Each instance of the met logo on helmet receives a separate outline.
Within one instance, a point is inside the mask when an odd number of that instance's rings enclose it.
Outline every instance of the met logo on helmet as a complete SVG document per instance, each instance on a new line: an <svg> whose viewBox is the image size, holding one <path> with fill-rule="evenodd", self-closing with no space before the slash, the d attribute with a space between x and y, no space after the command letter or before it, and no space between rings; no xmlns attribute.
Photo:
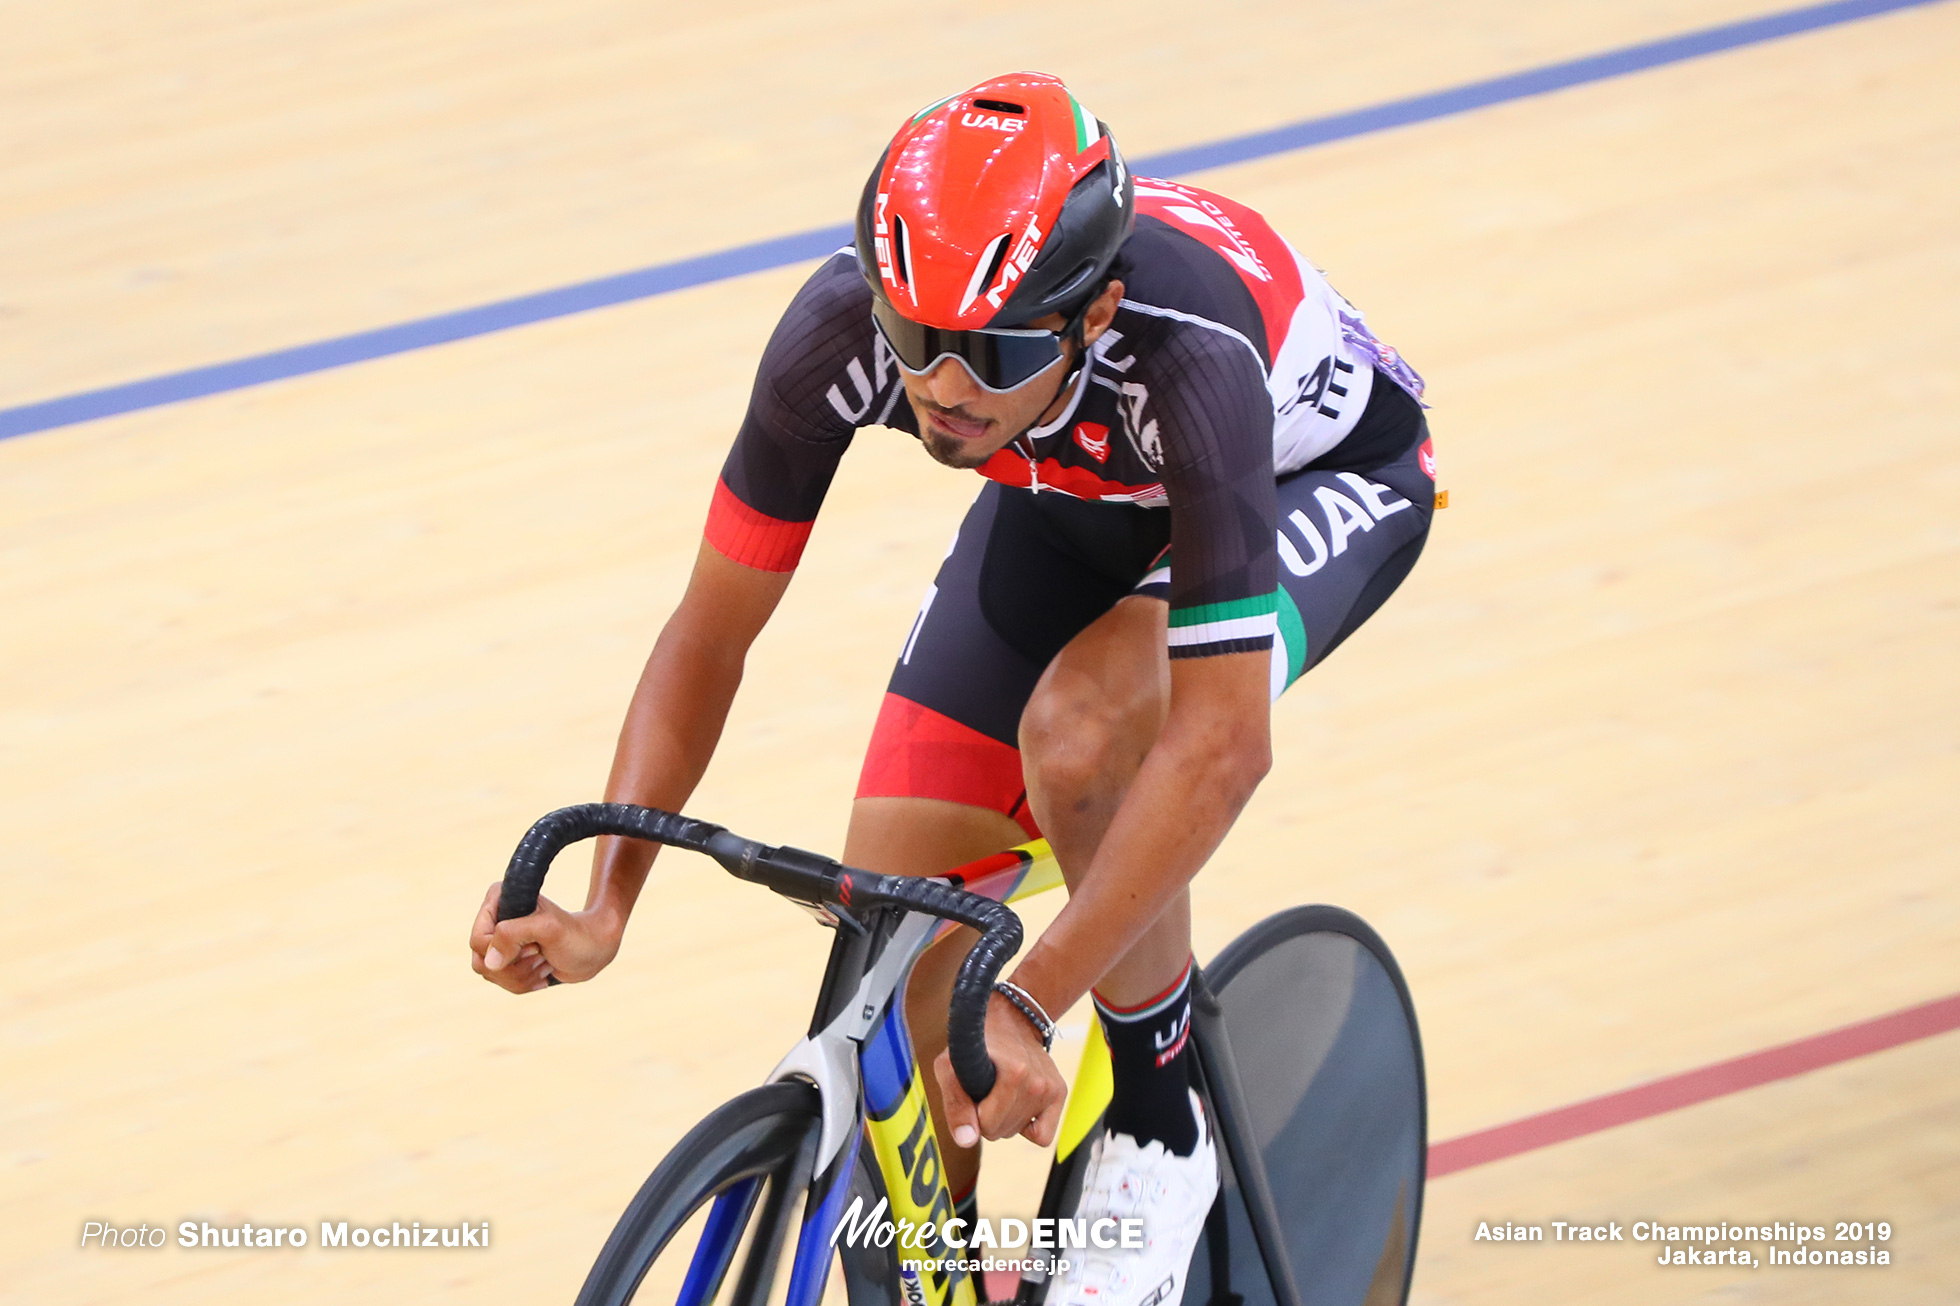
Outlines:
<svg viewBox="0 0 1960 1306"><path fill-rule="evenodd" d="M888 192L881 192L876 195L874 209L874 250L881 279L894 285L898 284L892 263L890 230L886 215L890 197Z"/></svg>
<svg viewBox="0 0 1960 1306"><path fill-rule="evenodd" d="M1031 216L1020 240L1003 265L999 281L985 296L988 303L998 310L1013 283L1019 279L1033 262L1046 233L1040 230L1037 217Z"/></svg>
<svg viewBox="0 0 1960 1306"><path fill-rule="evenodd" d="M1006 117L995 114L982 114L969 111L963 114L960 121L962 126L978 128L987 128L1010 133L1019 132L1026 128L1027 122L1026 118Z"/></svg>

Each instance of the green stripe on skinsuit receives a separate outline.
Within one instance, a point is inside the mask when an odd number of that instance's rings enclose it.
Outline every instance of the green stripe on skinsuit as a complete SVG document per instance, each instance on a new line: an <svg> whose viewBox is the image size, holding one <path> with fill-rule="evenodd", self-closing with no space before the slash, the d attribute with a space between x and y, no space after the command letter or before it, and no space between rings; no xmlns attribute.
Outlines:
<svg viewBox="0 0 1960 1306"><path fill-rule="evenodd" d="M1277 606L1277 591L1255 597L1197 606L1183 609L1173 608L1168 618L1171 627L1185 627L1232 619L1261 616L1274 613Z"/></svg>
<svg viewBox="0 0 1960 1306"><path fill-rule="evenodd" d="M1282 588L1278 592L1277 622L1287 655L1286 685L1289 686L1303 674L1307 661L1308 643L1302 617L1292 596Z"/></svg>

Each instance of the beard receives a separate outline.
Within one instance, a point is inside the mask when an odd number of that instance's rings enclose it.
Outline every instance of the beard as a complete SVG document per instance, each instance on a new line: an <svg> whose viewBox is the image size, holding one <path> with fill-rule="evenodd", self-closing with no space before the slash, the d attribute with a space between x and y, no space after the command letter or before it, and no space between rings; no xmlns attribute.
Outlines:
<svg viewBox="0 0 1960 1306"><path fill-rule="evenodd" d="M1011 441L994 442L960 438L935 429L930 419L935 413L942 413L956 422L965 422L981 420L977 415L968 413L961 408L942 408L909 396L919 431L918 439L928 455L942 465L961 470L974 470L984 465L998 449Z"/></svg>
<svg viewBox="0 0 1960 1306"><path fill-rule="evenodd" d="M907 396L920 432L918 437L929 456L942 465L962 470L977 470L986 464L996 453L1010 445L1036 426L1045 412L1053 408L1076 375L1074 371L1063 376L1047 399L1036 404L1017 402L1005 409L1020 426L1004 438L984 439L962 439L934 429L930 419L936 413L942 413L956 423L982 420L979 414L971 413L960 407L944 408L932 403L908 386ZM995 431L1005 424L1002 418L995 418Z"/></svg>
<svg viewBox="0 0 1960 1306"><path fill-rule="evenodd" d="M961 470L974 470L984 465L997 450L974 451L966 447L965 443L935 432L928 426L923 431L919 438L929 456L942 465Z"/></svg>

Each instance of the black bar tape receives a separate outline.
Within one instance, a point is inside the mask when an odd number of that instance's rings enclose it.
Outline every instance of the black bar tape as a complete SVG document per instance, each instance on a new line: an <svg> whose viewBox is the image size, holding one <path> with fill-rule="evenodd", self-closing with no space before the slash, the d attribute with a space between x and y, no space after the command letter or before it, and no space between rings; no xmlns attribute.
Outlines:
<svg viewBox="0 0 1960 1306"><path fill-rule="evenodd" d="M1017 915L1002 903L937 881L877 875L854 891L853 902L904 907L968 924L983 934L964 959L955 981L948 1017L949 1057L959 1083L976 1104L984 1100L995 1085L996 1071L986 1049L985 1022L995 980L1023 942L1023 927Z"/></svg>
<svg viewBox="0 0 1960 1306"><path fill-rule="evenodd" d="M534 913L545 875L558 852L573 843L603 835L638 838L698 851L709 851L711 844L718 859L762 846L729 834L720 826L652 808L612 803L590 803L557 809L535 822L513 853L504 876L497 917L500 922Z"/></svg>
<svg viewBox="0 0 1960 1306"><path fill-rule="evenodd" d="M985 1044L985 1019L995 980L1024 941L1020 918L1004 904L936 880L889 876L850 869L827 857L791 847L774 847L732 834L723 827L654 808L614 803L591 803L557 809L537 821L520 841L506 869L498 907L499 922L534 913L544 878L557 854L572 843L603 835L643 839L707 854L736 876L794 898L860 909L899 907L966 924L982 933L964 960L956 978L949 1013L949 1055L959 1082L975 1103L985 1100L997 1078Z"/></svg>

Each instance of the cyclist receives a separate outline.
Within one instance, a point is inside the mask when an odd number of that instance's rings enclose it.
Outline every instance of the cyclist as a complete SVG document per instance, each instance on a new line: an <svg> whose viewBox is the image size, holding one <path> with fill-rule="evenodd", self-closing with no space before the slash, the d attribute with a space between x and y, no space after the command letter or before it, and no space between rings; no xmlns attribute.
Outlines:
<svg viewBox="0 0 1960 1306"><path fill-rule="evenodd" d="M862 770L843 858L875 872L931 875L1044 832L1068 880L1071 900L996 995L986 1027L999 1084L977 1109L949 1073L943 1015L965 939L951 938L920 961L907 996L954 1193L971 1194L980 1137L1054 1140L1066 1086L1045 1049L1056 1014L1092 990L1112 1055L1114 1093L1078 1214L1144 1215L1149 1246L1108 1262L1081 1258L1050 1295L1059 1304L1174 1302L1219 1179L1186 1053L1191 947L1187 888L1269 768L1269 702L1381 605L1421 552L1434 504L1434 468L1416 375L1255 211L1196 188L1130 175L1107 129L1050 76L1017 73L932 104L901 127L865 186L853 245L827 259L794 298L765 350L747 412L720 476L688 588L655 645L625 718L606 797L677 810L709 764L750 647L786 589L838 462L858 429L879 424L914 435L933 459L986 477L902 647ZM513 992L591 978L612 959L655 850L635 841L602 842L583 912L541 901L536 915L495 925L493 885L471 936L477 971Z"/></svg>

